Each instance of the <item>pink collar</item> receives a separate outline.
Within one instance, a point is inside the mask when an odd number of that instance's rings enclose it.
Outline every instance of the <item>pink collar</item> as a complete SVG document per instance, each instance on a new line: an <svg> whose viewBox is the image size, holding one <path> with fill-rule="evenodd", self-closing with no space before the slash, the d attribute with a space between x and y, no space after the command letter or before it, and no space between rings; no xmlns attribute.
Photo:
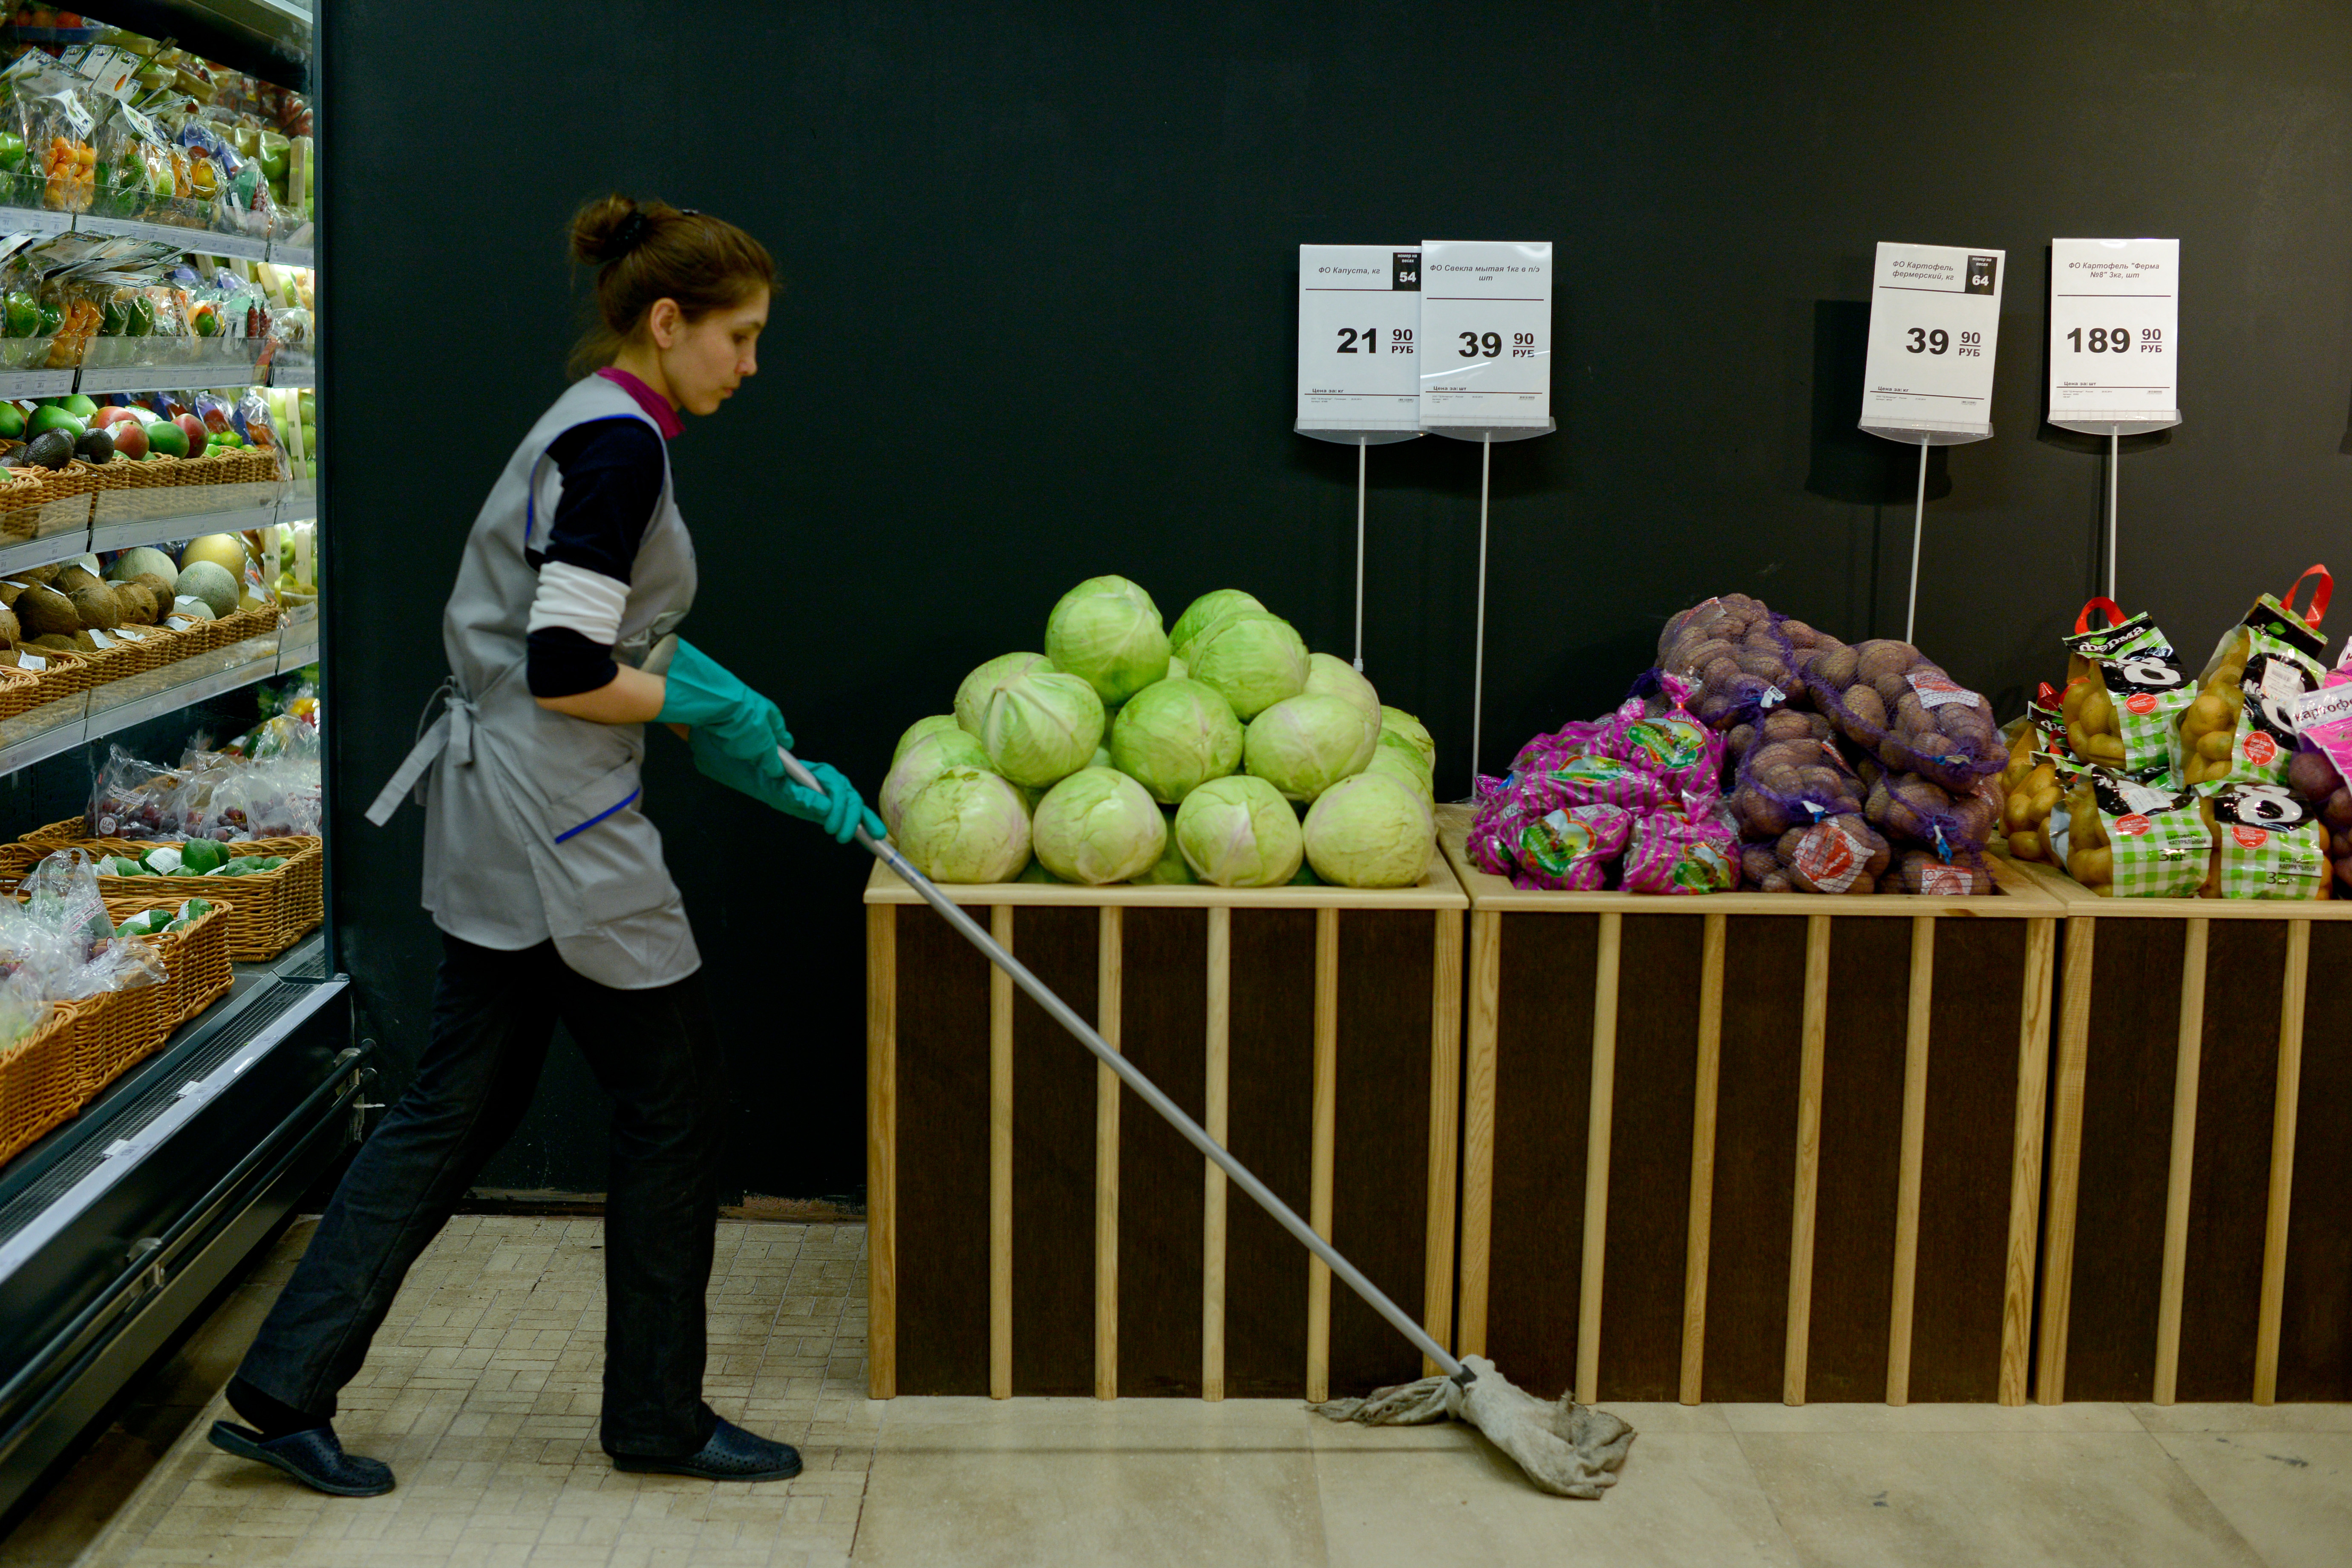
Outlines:
<svg viewBox="0 0 2352 1568"><path fill-rule="evenodd" d="M683 425L671 405L632 374L614 367L598 369L594 374L618 385L632 396L656 425L665 439L674 439L682 432Z"/></svg>

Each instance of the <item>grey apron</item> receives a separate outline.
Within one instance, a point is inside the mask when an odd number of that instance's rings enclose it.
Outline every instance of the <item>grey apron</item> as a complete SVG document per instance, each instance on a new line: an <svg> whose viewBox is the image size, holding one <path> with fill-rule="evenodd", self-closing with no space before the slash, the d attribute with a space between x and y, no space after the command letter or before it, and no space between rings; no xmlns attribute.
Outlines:
<svg viewBox="0 0 2352 1568"><path fill-rule="evenodd" d="M442 930L462 940L509 952L551 939L567 964L588 978L623 990L660 986L690 975L701 963L679 895L665 867L658 832L642 812L643 725L603 725L541 709L527 689L526 629L539 580L524 552L546 531L560 497L561 478L545 453L557 436L583 422L620 416L653 422L625 389L593 375L572 385L527 435L477 518L444 618L445 647L451 674L427 707L416 744L369 810L370 822L386 823L413 785L426 812L423 902ZM614 658L634 667L684 618L698 584L692 547L667 472L659 501L635 561Z"/></svg>

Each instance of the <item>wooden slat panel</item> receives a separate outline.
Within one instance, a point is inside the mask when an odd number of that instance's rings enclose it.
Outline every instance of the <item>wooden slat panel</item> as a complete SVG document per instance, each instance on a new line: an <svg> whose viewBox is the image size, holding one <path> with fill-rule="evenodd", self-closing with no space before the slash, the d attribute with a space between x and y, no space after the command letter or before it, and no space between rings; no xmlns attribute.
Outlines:
<svg viewBox="0 0 2352 1568"><path fill-rule="evenodd" d="M1314 968L1313 1066L1308 1224L1326 1241L1331 1238L1339 1066L1339 915L1336 910L1317 910ZM1310 1254L1307 1258L1307 1321L1304 1375L1305 1399L1318 1404L1328 1399L1329 1323L1331 1279L1328 1266Z"/></svg>
<svg viewBox="0 0 2352 1568"><path fill-rule="evenodd" d="M1496 1087L1500 997L1500 916L1473 913L1468 919L1469 948L1465 1005L1467 1026L1465 1046L1458 1354L1487 1354L1496 1124Z"/></svg>
<svg viewBox="0 0 2352 1568"><path fill-rule="evenodd" d="M1313 1121L1315 910L1244 910L1232 915L1231 1135L1227 1145L1278 1197L1303 1214L1310 1206L1310 1152ZM1236 1397L1298 1397L1307 1350L1307 1266L1298 1244L1253 1204L1236 1195L1229 1204L1224 1394Z"/></svg>
<svg viewBox="0 0 2352 1568"><path fill-rule="evenodd" d="M1708 1402L1776 1402L1782 1398L1798 1089L1806 948L1806 919L1793 916L1732 916L1727 931L1726 998L1718 1096L1717 1134L1703 1388Z"/></svg>
<svg viewBox="0 0 2352 1568"><path fill-rule="evenodd" d="M2175 1074L2172 1129L2168 1156L2167 1199L2152 1399L2160 1406L2175 1404L2183 1302L2187 1285L2186 1264L2204 1014L2210 921L2192 920L2186 922Z"/></svg>
<svg viewBox="0 0 2352 1568"><path fill-rule="evenodd" d="M1574 1380L1591 1046L1591 1014L1600 916L1565 915L1502 921L1495 1098L1494 1191L1486 1352L1519 1385L1547 1399L1570 1392Z"/></svg>
<svg viewBox="0 0 2352 1568"><path fill-rule="evenodd" d="M1622 956L1622 915L1612 912L1600 916L1592 1016L1581 1247L1575 1398L1582 1404L1596 1401L1601 1340L1603 1279L1607 1263L1609 1169L1614 1095L1614 1079Z"/></svg>
<svg viewBox="0 0 2352 1568"><path fill-rule="evenodd" d="M2186 932L2179 921L2115 918L2097 921L2096 952L2087 1007L2089 1043L2084 1079L2081 1147L2063 1395L2068 1400L2147 1400L2152 1393L2180 973Z"/></svg>
<svg viewBox="0 0 2352 1568"><path fill-rule="evenodd" d="M897 909L898 1051L898 1391L903 1394L984 1394L989 1392L990 1230L989 1025L990 964L928 907Z"/></svg>
<svg viewBox="0 0 2352 1568"><path fill-rule="evenodd" d="M989 1100L990 1172L990 1396L1009 1399L1013 1391L1013 1161L1014 1102L1013 1008L1014 988L1006 972L992 966L990 974L990 1079ZM1015 952L1014 911L1009 905L992 908L991 935L1002 950Z"/></svg>
<svg viewBox="0 0 2352 1568"><path fill-rule="evenodd" d="M897 915L889 907L869 907L866 911L867 953L867 1062L868 1360L869 1398L894 1398L897 1389Z"/></svg>
<svg viewBox="0 0 2352 1568"><path fill-rule="evenodd" d="M1695 1405L1702 1400L1705 1334L1707 1313L1706 1286L1711 1247L1727 916L1704 916L1695 1063L1678 1395L1681 1404Z"/></svg>
<svg viewBox="0 0 2352 1568"><path fill-rule="evenodd" d="M1016 991L1012 1002L1013 1081L1012 1195L1016 1220L1012 1248L1012 1393L1020 1395L1076 1395L1094 1392L1096 1184L1097 1073L1108 1071L1025 994ZM1020 960L1084 1018L1097 1015L1099 913L1075 907L1023 910L1017 916Z"/></svg>
<svg viewBox="0 0 2352 1568"><path fill-rule="evenodd" d="M2293 1184L2305 1015L2311 925L2296 921L2286 925L2287 944L2281 992L2275 1097L2252 1397L2254 1404L2268 1405L2275 1402L2279 1365L2285 1260L2293 1205ZM2332 1188L2325 1194L2314 1194L2314 1201L2325 1202L2341 1194Z"/></svg>
<svg viewBox="0 0 2352 1568"><path fill-rule="evenodd" d="M2293 1401L2352 1401L2352 1204L2343 1197L2347 1151L2352 1151L2352 922L2315 923L2311 934L2294 1190L2298 1197L2291 1216L2283 1285L2277 1398Z"/></svg>
<svg viewBox="0 0 2352 1568"><path fill-rule="evenodd" d="M1408 1312L1424 1300L1428 1237L1420 1220L1428 1207L1430 1012L1423 1002L1433 983L1433 921L1456 921L1451 914L1413 911L1346 911L1338 916L1339 971L1342 976L1378 977L1376 982L1341 985L1338 998L1337 1142L1332 1237L1340 1251ZM1333 1281L1329 1319L1328 1385L1332 1397L1356 1395L1423 1375L1422 1354L1342 1284Z"/></svg>
<svg viewBox="0 0 2352 1568"><path fill-rule="evenodd" d="M1913 1402L1991 1402L2000 1393L2017 1146L2021 1016L2032 921L1944 921L1936 923L1935 1005L1929 1037L1929 1081L1922 1154L1922 1191L1908 1394ZM2035 1235L2030 1226L2018 1240L2030 1258ZM2036 1108L2046 1060L2034 1063ZM2038 1113L2031 1146L2040 1149ZM2031 1318L2017 1324L2021 1337Z"/></svg>
<svg viewBox="0 0 2352 1568"><path fill-rule="evenodd" d="M1893 1406L1908 1404L1919 1221L1934 994L1935 921L1920 917L1911 922L1901 1128L1900 1131L1892 1286L1885 1373L1885 1402Z"/></svg>
<svg viewBox="0 0 2352 1568"><path fill-rule="evenodd" d="M2049 1112L2050 1140L2046 1209L2042 1239L2037 1321L2038 1352L2034 1358L2034 1399L2044 1405L2063 1401L2074 1285L2076 1274L2084 1089L2087 1068L2089 1021L2095 968L2096 916L2086 915L2063 922L2059 1012L2053 1039Z"/></svg>
<svg viewBox="0 0 2352 1568"><path fill-rule="evenodd" d="M2021 1405L2028 1401L2036 1297L2036 1263L2042 1226L2042 1205L2053 1013L2057 1000L2053 991L2058 921L2035 920L2027 921L2015 1057L2010 1189L1997 1401L2005 1405Z"/></svg>
<svg viewBox="0 0 2352 1568"><path fill-rule="evenodd" d="M1202 1316L1195 1307L1202 1293L1202 1155L1138 1100L1123 1100L1120 1132L1118 1293L1120 1389L1125 1395L1194 1396L1201 1393ZM1130 909L1123 911L1122 1052L1183 1110L1204 1123L1206 911Z"/></svg>
<svg viewBox="0 0 2352 1568"><path fill-rule="evenodd" d="M2205 1024L2186 1272L2195 1283L2183 1303L2179 1396L2189 1401L2245 1401L2252 1395L2263 1268L2264 1209L2269 1180L2278 1053L2281 985L2288 948L2286 921L2215 921L2210 933Z"/></svg>
<svg viewBox="0 0 2352 1568"><path fill-rule="evenodd" d="M1231 910L1212 907L1208 911L1203 981L1206 998L1203 1128L1213 1141L1230 1151L1233 994ZM1228 1228L1230 1182L1221 1166L1204 1157L1202 1162L1202 1204L1201 1226L1202 1270L1200 1381L1202 1399L1220 1402L1225 1395L1226 1307L1230 1250Z"/></svg>
<svg viewBox="0 0 2352 1568"><path fill-rule="evenodd" d="M1097 1398L1116 1399L1118 1389L1118 1301L1120 1113L1123 1087L1108 1065L1097 1064L1095 1170L1095 1392ZM1097 931L1097 1028L1106 1045L1119 1051L1122 1038L1123 908L1108 905L1099 911Z"/></svg>
<svg viewBox="0 0 2352 1568"><path fill-rule="evenodd" d="M1811 1303L1801 1398L1810 1401L1880 1401L1885 1396L1895 1263L1914 925L1935 921L1849 919L1836 921L1829 956L1819 1141L1819 1173L1811 1266Z"/></svg>
<svg viewBox="0 0 2352 1568"><path fill-rule="evenodd" d="M1433 915L1431 1041L1428 1083L1427 1218L1423 1273L1423 1323L1440 1345L1453 1349L1457 1220L1460 1179L1461 1051L1465 919L1454 911L1434 911ZM1424 1355L1423 1374L1433 1374L1440 1369Z"/></svg>
<svg viewBox="0 0 2352 1568"><path fill-rule="evenodd" d="M1832 950L1831 917L1824 915L1807 916L1807 942L1799 1069L1798 1106L1783 1373L1783 1402L1792 1405L1804 1404L1809 1373L1810 1327L1818 1216L1821 1126L1829 1004L1829 974Z"/></svg>
<svg viewBox="0 0 2352 1568"><path fill-rule="evenodd" d="M1609 1190L1608 1249L1599 1365L1599 1397L1604 1400L1668 1400L1678 1395L1693 1123L1705 921L1675 916L1627 915L1622 929Z"/></svg>

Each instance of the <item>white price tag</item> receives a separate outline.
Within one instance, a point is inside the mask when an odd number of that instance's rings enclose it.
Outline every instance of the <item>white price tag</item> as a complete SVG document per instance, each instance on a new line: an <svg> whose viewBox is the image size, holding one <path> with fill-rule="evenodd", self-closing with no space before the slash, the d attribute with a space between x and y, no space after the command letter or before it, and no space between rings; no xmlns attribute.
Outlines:
<svg viewBox="0 0 2352 1568"><path fill-rule="evenodd" d="M90 626L87 632L96 648L102 651L113 647L113 640L105 630Z"/></svg>
<svg viewBox="0 0 2352 1568"><path fill-rule="evenodd" d="M1549 372L1551 332L1551 243L1423 241L1420 416L1426 429L1550 429Z"/></svg>
<svg viewBox="0 0 2352 1568"><path fill-rule="evenodd" d="M1417 335L1421 315L1420 252L1382 247L1302 245L1299 249L1297 428L1299 432L1417 431L1419 406Z"/></svg>
<svg viewBox="0 0 2352 1568"><path fill-rule="evenodd" d="M19 649L17 668L36 671L44 671L47 667L47 662L45 657Z"/></svg>
<svg viewBox="0 0 2352 1568"><path fill-rule="evenodd" d="M2053 240L2050 329L2049 419L2056 426L2094 434L2136 434L2180 423L2178 396L2179 242L2176 239L2058 239Z"/></svg>
<svg viewBox="0 0 2352 1568"><path fill-rule="evenodd" d="M1985 438L1992 434L1990 416L2005 251L1880 242L1876 250L1861 426L1866 432L1909 443L1948 445Z"/></svg>

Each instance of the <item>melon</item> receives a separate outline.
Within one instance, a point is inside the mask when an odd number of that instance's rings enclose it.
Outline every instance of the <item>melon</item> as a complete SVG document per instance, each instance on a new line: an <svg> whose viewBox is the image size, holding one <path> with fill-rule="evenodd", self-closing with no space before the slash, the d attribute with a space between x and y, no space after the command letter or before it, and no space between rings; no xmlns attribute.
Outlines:
<svg viewBox="0 0 2352 1568"><path fill-rule="evenodd" d="M190 542L182 552L181 563L183 569L198 562L208 562L217 564L234 580L242 578L247 558L246 547L241 538L231 533L217 533L199 537Z"/></svg>
<svg viewBox="0 0 2352 1568"><path fill-rule="evenodd" d="M209 608L214 617L227 616L237 608L241 592L240 584L229 570L213 560L192 558L194 546L191 546L191 559L182 569L176 584L177 597L182 601L193 597L202 600ZM238 547L241 564L242 544Z"/></svg>
<svg viewBox="0 0 2352 1568"><path fill-rule="evenodd" d="M194 620L207 621L216 618L208 604L203 599L190 595L175 597L169 614Z"/></svg>
<svg viewBox="0 0 2352 1568"><path fill-rule="evenodd" d="M139 546L122 552L104 574L108 580L121 583L131 582L143 574L153 574L168 584L176 580L177 568L164 552L149 546Z"/></svg>

